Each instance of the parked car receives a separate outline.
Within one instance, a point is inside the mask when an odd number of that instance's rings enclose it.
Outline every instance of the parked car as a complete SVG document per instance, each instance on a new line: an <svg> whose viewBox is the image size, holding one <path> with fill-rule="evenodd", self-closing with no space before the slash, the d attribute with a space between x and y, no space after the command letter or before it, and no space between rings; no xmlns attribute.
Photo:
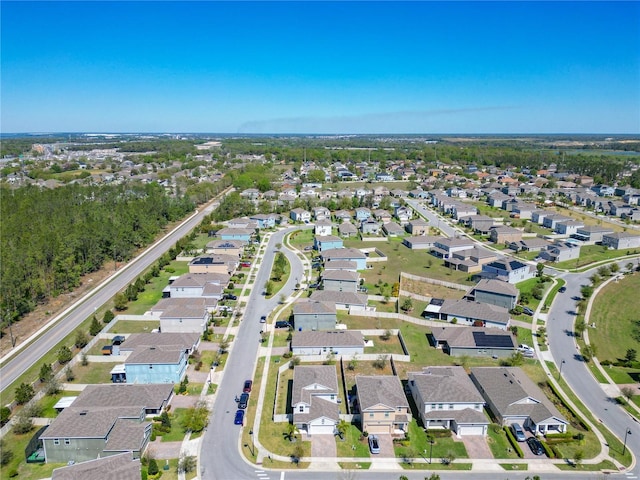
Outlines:
<svg viewBox="0 0 640 480"><path fill-rule="evenodd" d="M234 419L234 424L237 425L243 425L245 412L246 411L238 409L240 410L237 410Z"/></svg>
<svg viewBox="0 0 640 480"><path fill-rule="evenodd" d="M249 393L250 391L251 393L252 385L252 380L246 380L244 383L243 392Z"/></svg>
<svg viewBox="0 0 640 480"><path fill-rule="evenodd" d="M238 408L243 410L247 408L249 398L249 394L247 393L242 393L240 396L238 403Z"/></svg>
<svg viewBox="0 0 640 480"><path fill-rule="evenodd" d="M523 313L527 315L532 316L534 315L534 311L528 307L523 307Z"/></svg>
<svg viewBox="0 0 640 480"><path fill-rule="evenodd" d="M264 315L262 315L260 319L260 323L266 323L266 316Z"/></svg>
<svg viewBox="0 0 640 480"><path fill-rule="evenodd" d="M561 286L563 287L560 287L558 291L559 293L563 293L566 292L567 288L566 290L566 286Z"/></svg>
<svg viewBox="0 0 640 480"><path fill-rule="evenodd" d="M380 452L380 448L378 438L376 435L369 435L368 439L369 445L370 450L372 454L379 454Z"/></svg>
<svg viewBox="0 0 640 480"><path fill-rule="evenodd" d="M223 298L230 300L237 300L237 296L233 294L225 294Z"/></svg>
<svg viewBox="0 0 640 480"><path fill-rule="evenodd" d="M514 436L518 442L522 442L526 441L526 438L525 433L523 429L520 424L516 423L512 423L510 427L512 432Z"/></svg>
<svg viewBox="0 0 640 480"><path fill-rule="evenodd" d="M310 284L309 287L310 288L318 288L319 284L317 283L312 283L314 284Z"/></svg>
<svg viewBox="0 0 640 480"><path fill-rule="evenodd" d="M304 251L309 251L313 250L313 246L305 246L304 249Z"/></svg>
<svg viewBox="0 0 640 480"><path fill-rule="evenodd" d="M533 351L533 348L525 344L520 344L517 349L518 351L522 352Z"/></svg>
<svg viewBox="0 0 640 480"><path fill-rule="evenodd" d="M276 321L275 324L275 328L290 328L291 325L286 321Z"/></svg>
<svg viewBox="0 0 640 480"><path fill-rule="evenodd" d="M251 262L245 261L243 262L241 262L240 265L242 267L251 267Z"/></svg>
<svg viewBox="0 0 640 480"><path fill-rule="evenodd" d="M543 447L541 443L537 438L533 437L529 437L526 441L526 442L531 450L535 455L543 455L545 452Z"/></svg>

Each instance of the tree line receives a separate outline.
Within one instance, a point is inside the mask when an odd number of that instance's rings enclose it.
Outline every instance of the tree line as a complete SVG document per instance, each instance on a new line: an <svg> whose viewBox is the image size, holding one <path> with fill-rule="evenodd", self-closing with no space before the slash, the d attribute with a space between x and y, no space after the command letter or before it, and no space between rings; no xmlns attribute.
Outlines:
<svg viewBox="0 0 640 480"><path fill-rule="evenodd" d="M106 261L121 262L129 260L137 249L148 245L167 223L180 219L195 208L194 202L185 196L178 198L168 196L158 184L85 186L75 184L51 190L31 186L15 190L1 189L0 213L2 220L2 247L0 251L0 306L2 310L2 328L34 309L38 303L72 290L80 284L82 275L99 269Z"/></svg>

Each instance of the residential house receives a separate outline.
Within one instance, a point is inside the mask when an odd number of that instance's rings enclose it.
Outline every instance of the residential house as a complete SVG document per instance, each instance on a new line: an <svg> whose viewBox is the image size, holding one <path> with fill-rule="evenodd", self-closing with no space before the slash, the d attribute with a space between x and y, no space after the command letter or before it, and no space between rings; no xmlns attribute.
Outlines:
<svg viewBox="0 0 640 480"><path fill-rule="evenodd" d="M443 352L451 356L463 356L500 357L502 358L509 357L515 352L517 345L517 340L510 331L495 328L473 327L432 327L428 338L431 345L437 348L441 348Z"/></svg>
<svg viewBox="0 0 640 480"><path fill-rule="evenodd" d="M557 241L547 247L539 253L539 258L544 261L555 262L562 262L570 260L578 259L580 254L580 247L577 243L562 241Z"/></svg>
<svg viewBox="0 0 640 480"><path fill-rule="evenodd" d="M455 219L459 221L463 218L479 214L476 207L472 205L464 203L457 203L453 208L452 214Z"/></svg>
<svg viewBox="0 0 640 480"><path fill-rule="evenodd" d="M368 235L378 235L380 232L380 226L378 222L371 218L363 220L360 225L360 229L363 234Z"/></svg>
<svg viewBox="0 0 640 480"><path fill-rule="evenodd" d="M331 221L327 219L323 219L321 220L317 220L314 226L314 231L315 235L322 236L330 236L332 233L332 227L333 225Z"/></svg>
<svg viewBox="0 0 640 480"><path fill-rule="evenodd" d="M461 219L461 223L463 223L477 233L487 234L489 232L490 228L494 226L494 218L484 215L471 215Z"/></svg>
<svg viewBox="0 0 640 480"><path fill-rule="evenodd" d="M385 223L391 221L392 217L392 215L386 210L381 209L377 209L372 212L375 219L383 223Z"/></svg>
<svg viewBox="0 0 640 480"><path fill-rule="evenodd" d="M339 397L336 371L334 365L319 365L307 366L299 365L294 368L291 405L293 412L293 422L299 430L311 435L322 434L333 435L339 420L339 409L338 405Z"/></svg>
<svg viewBox="0 0 640 480"><path fill-rule="evenodd" d="M255 214L249 217L252 221L256 222L259 229L271 228L275 227L277 218L276 214L270 213L272 214Z"/></svg>
<svg viewBox="0 0 640 480"><path fill-rule="evenodd" d="M193 332L201 334L204 331L209 319L210 312L215 310L218 302L214 299L201 298L162 298L150 311L151 315L160 319L160 330L167 333L184 332L188 333Z"/></svg>
<svg viewBox="0 0 640 480"><path fill-rule="evenodd" d="M503 425L518 423L536 434L563 433L567 430L568 422L534 382L518 367L473 367L471 371L471 378L482 395L495 418Z"/></svg>
<svg viewBox="0 0 640 480"><path fill-rule="evenodd" d="M495 278L513 284L521 282L535 277L536 273L535 268L518 260L508 259L502 259L483 265L482 270L483 276L487 278Z"/></svg>
<svg viewBox="0 0 640 480"><path fill-rule="evenodd" d="M478 284L471 288L465 297L470 300L494 305L502 307L508 310L512 309L516 306L519 294L519 290L513 285L506 282L493 279L481 279Z"/></svg>
<svg viewBox="0 0 640 480"><path fill-rule="evenodd" d="M545 210L535 210L532 214L531 221L536 224L543 225L544 220L547 216L551 214L549 211Z"/></svg>
<svg viewBox="0 0 640 480"><path fill-rule="evenodd" d="M509 326L510 320L509 312L506 308L490 304L471 301L465 299L457 300L448 300L432 299L423 312L424 317L442 320L455 324L467 325L481 327L492 327L505 330Z"/></svg>
<svg viewBox="0 0 640 480"><path fill-rule="evenodd" d="M251 200L258 200L260 197L260 191L257 189L252 188L242 191L240 194L241 197Z"/></svg>
<svg viewBox="0 0 640 480"><path fill-rule="evenodd" d="M360 280L360 275L359 273L347 270L325 270L322 276L324 290L327 291L350 292L356 293L358 291Z"/></svg>
<svg viewBox="0 0 640 480"><path fill-rule="evenodd" d="M498 208L502 209L504 203L512 198L500 192L488 195L487 202L491 207Z"/></svg>
<svg viewBox="0 0 640 480"><path fill-rule="evenodd" d="M308 211L301 208L296 208L290 211L290 218L294 221L302 222L307 223L311 220L311 213Z"/></svg>
<svg viewBox="0 0 640 480"><path fill-rule="evenodd" d="M355 209L355 217L356 221L361 222L364 220L366 220L371 217L371 210L365 207L360 207Z"/></svg>
<svg viewBox="0 0 640 480"><path fill-rule="evenodd" d="M240 262L238 257L234 255L218 254L205 254L194 258L189 263L189 273L206 273L233 274L238 267Z"/></svg>
<svg viewBox="0 0 640 480"><path fill-rule="evenodd" d="M362 430L370 434L386 434L403 436L408 430L408 426L412 419L411 410L401 382L398 376L392 375L376 375L370 376L356 375L357 408L360 414Z"/></svg>
<svg viewBox="0 0 640 480"><path fill-rule="evenodd" d="M394 237L401 236L405 234L405 232L399 224L395 222L388 222L383 224L382 228L385 234L390 237Z"/></svg>
<svg viewBox="0 0 640 480"><path fill-rule="evenodd" d="M295 302L293 306L294 323L294 327L296 331L319 330L334 330L337 322L336 311L336 305L330 301L321 301L309 299L300 299Z"/></svg>
<svg viewBox="0 0 640 480"><path fill-rule="evenodd" d="M348 223L343 223L338 226L338 232L341 237L345 237L348 238L353 237L358 235L358 229L353 224L346 222Z"/></svg>
<svg viewBox="0 0 640 480"><path fill-rule="evenodd" d="M422 372L408 372L408 385L426 429L439 428L448 429L460 436L471 435L479 435L486 436L489 422L483 411L484 399L467 375L463 367L450 366L452 367L425 367Z"/></svg>
<svg viewBox="0 0 640 480"><path fill-rule="evenodd" d="M247 241L237 240L216 240L206 244L205 253L210 254L218 255L222 254L227 255L233 255L239 257L241 257L244 252L244 249L247 244Z"/></svg>
<svg viewBox="0 0 640 480"><path fill-rule="evenodd" d="M397 206L394 211L394 215L397 220L403 225L411 220L413 215L411 208L403 206Z"/></svg>
<svg viewBox="0 0 640 480"><path fill-rule="evenodd" d="M292 333L291 350L293 355L326 355L330 354L341 355L355 355L364 353L364 337L360 331L352 330L330 330L328 331L296 331Z"/></svg>
<svg viewBox="0 0 640 480"><path fill-rule="evenodd" d="M602 238L602 245L610 248L618 250L629 249L635 249L640 247L640 236L633 233L627 232L618 232L616 233L604 234Z"/></svg>
<svg viewBox="0 0 640 480"><path fill-rule="evenodd" d="M415 237L408 237L403 239L403 244L409 248L413 250L420 250L418 249L431 250L435 246L436 242L442 239L444 237L436 236L419 236Z"/></svg>
<svg viewBox="0 0 640 480"><path fill-rule="evenodd" d="M310 300L320 302L330 303L331 305L335 305L335 309L348 310L364 310L367 306L368 298L366 294L357 293L342 291L343 292L324 290L317 290L311 295Z"/></svg>
<svg viewBox="0 0 640 480"><path fill-rule="evenodd" d="M431 253L440 258L447 259L451 258L454 253L463 250L473 248L476 244L470 239L461 237L457 238L449 238L439 237L431 251Z"/></svg>
<svg viewBox="0 0 640 480"><path fill-rule="evenodd" d="M628 214L634 209L631 205L622 202L614 201L608 201L608 211L611 216L622 218L623 215Z"/></svg>
<svg viewBox="0 0 640 480"><path fill-rule="evenodd" d="M225 228L218 231L217 234L221 240L238 240L246 242L250 242L255 230L251 229L243 228Z"/></svg>
<svg viewBox="0 0 640 480"><path fill-rule="evenodd" d="M385 173L377 173L375 176L376 181L386 182L393 181L394 179L393 175L389 173L383 172Z"/></svg>
<svg viewBox="0 0 640 480"><path fill-rule="evenodd" d="M508 243L508 248L517 252L520 251L532 251L530 252L540 251L546 248L550 243L546 240L542 238L538 237L533 237L531 238L527 238L514 242Z"/></svg>
<svg viewBox="0 0 640 480"><path fill-rule="evenodd" d="M609 186L605 185L595 185L590 188L599 196L604 197L610 197L614 196L615 192L615 191L614 187Z"/></svg>
<svg viewBox="0 0 640 480"><path fill-rule="evenodd" d="M336 221L346 222L350 222L352 218L352 214L348 211L344 210L339 210L341 211L336 211L334 214Z"/></svg>
<svg viewBox="0 0 640 480"><path fill-rule="evenodd" d="M429 224L424 220L419 218L411 221L405 227L408 232L413 236L421 236L429 234Z"/></svg>
<svg viewBox="0 0 640 480"><path fill-rule="evenodd" d="M166 288L171 298L192 298L197 297L214 298L220 300L222 299L224 289L228 285L230 277L227 273L186 273L175 279Z"/></svg>
<svg viewBox="0 0 640 480"><path fill-rule="evenodd" d="M473 246L475 247L454 252L449 258L444 260L444 264L447 268L452 266L457 270L469 273L475 273L480 271L483 264L491 262L497 259L497 255L494 252L478 246Z"/></svg>
<svg viewBox="0 0 640 480"><path fill-rule="evenodd" d="M329 209L323 206L313 207L313 216L316 221L325 220L331 220L331 213Z"/></svg>
<svg viewBox="0 0 640 480"><path fill-rule="evenodd" d="M145 450L151 435L151 422L145 420L147 415L159 415L166 407L172 398L174 384L152 384L144 385L122 384L104 384L100 385L87 385L70 407L65 408L40 435L39 439L43 445L46 463L78 463L127 452L135 459L140 458Z"/></svg>
<svg viewBox="0 0 640 480"><path fill-rule="evenodd" d="M72 464L67 466L54 469L52 473L51 480L73 480L95 478L101 478L103 479L112 478L120 480L140 480L141 476L141 463L139 459L133 459L132 453L126 452L92 460Z"/></svg>
<svg viewBox="0 0 640 480"><path fill-rule="evenodd" d="M521 202L519 202L513 206L512 210L511 210L514 217L522 219L531 219L533 212L538 208L533 204Z"/></svg>
<svg viewBox="0 0 640 480"><path fill-rule="evenodd" d="M326 263L325 267L325 271L336 270L345 270L355 272L357 271L357 263L350 261L346 261L334 260Z"/></svg>
<svg viewBox="0 0 640 480"><path fill-rule="evenodd" d="M571 235L571 237L584 242L594 243L598 243L602 242L603 237L605 234L609 234L613 233L613 229L609 227L598 226L594 225L588 225L577 229L575 233Z"/></svg>
<svg viewBox="0 0 640 480"><path fill-rule="evenodd" d="M329 235L327 236L318 236L314 237L314 247L318 252L322 252L333 249L341 249L344 247L342 239L336 236Z"/></svg>
<svg viewBox="0 0 640 480"><path fill-rule="evenodd" d="M550 214L545 217L542 223L543 227L545 227L554 230L558 223L567 222L574 220L572 218L564 215L558 214Z"/></svg>
<svg viewBox="0 0 640 480"><path fill-rule="evenodd" d="M366 269L366 262L367 256L359 250L354 248L342 248L340 249L335 249L323 251L321 255L325 264L334 260L344 260L356 262L358 271Z"/></svg>
<svg viewBox="0 0 640 480"><path fill-rule="evenodd" d="M233 229L248 229L254 231L259 227L255 221L251 220L247 217L242 217L240 218L235 218L227 221L227 227Z"/></svg>
<svg viewBox="0 0 640 480"><path fill-rule="evenodd" d="M518 229L508 226L492 226L489 231L489 238L493 243L500 244L507 244L518 241L522 239L522 231Z"/></svg>

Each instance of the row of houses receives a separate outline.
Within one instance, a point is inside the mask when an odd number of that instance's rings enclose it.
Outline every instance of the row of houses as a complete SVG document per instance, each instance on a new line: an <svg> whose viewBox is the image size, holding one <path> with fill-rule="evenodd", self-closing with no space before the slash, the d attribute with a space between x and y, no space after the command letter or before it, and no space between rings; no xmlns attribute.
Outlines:
<svg viewBox="0 0 640 480"><path fill-rule="evenodd" d="M425 367L421 372L408 372L407 390L411 395L426 429L449 429L458 436L475 435L486 435L490 421L484 412L485 406L502 425L520 423L535 434L560 433L565 432L568 422L543 393L519 367L473 367L469 376L462 367L433 367ZM293 388L291 402L294 423L298 429L310 435L334 434L340 418L340 396L335 366L296 366L294 370ZM360 420L363 431L374 434L404 435L412 418L411 410L401 380L396 376L366 376L356 375L356 394L351 406L353 415Z"/></svg>

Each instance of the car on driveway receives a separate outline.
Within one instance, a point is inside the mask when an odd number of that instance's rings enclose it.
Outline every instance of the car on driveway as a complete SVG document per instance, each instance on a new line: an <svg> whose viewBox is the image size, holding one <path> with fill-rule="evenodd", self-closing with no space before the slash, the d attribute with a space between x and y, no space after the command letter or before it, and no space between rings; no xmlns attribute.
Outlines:
<svg viewBox="0 0 640 480"><path fill-rule="evenodd" d="M543 447L541 443L537 438L533 437L528 437L530 438L527 438L526 442L531 450L535 455L542 455L545 453Z"/></svg>
<svg viewBox="0 0 640 480"><path fill-rule="evenodd" d="M224 299L233 300L237 300L237 296L233 294L225 294L224 297Z"/></svg>
<svg viewBox="0 0 640 480"><path fill-rule="evenodd" d="M305 251L309 251L313 250L313 246L305 246L303 250Z"/></svg>
<svg viewBox="0 0 640 480"><path fill-rule="evenodd" d="M532 316L534 315L534 311L528 307L523 307L523 313L527 315Z"/></svg>
<svg viewBox="0 0 640 480"><path fill-rule="evenodd" d="M244 383L243 392L247 393L251 392L252 386L252 380L246 380Z"/></svg>
<svg viewBox="0 0 640 480"><path fill-rule="evenodd" d="M243 410L237 410L235 414L234 420L234 424L237 425L243 425L245 411Z"/></svg>
<svg viewBox="0 0 640 480"><path fill-rule="evenodd" d="M512 433L515 438L518 442L524 442L526 439L525 433L523 429L519 423L512 423L510 427Z"/></svg>
<svg viewBox="0 0 640 480"><path fill-rule="evenodd" d="M241 262L240 265L242 267L251 267L251 262L245 261L243 262Z"/></svg>
<svg viewBox="0 0 640 480"><path fill-rule="evenodd" d="M379 454L380 452L380 447L378 437L375 435L369 435L368 439L369 445L370 450L372 454Z"/></svg>

